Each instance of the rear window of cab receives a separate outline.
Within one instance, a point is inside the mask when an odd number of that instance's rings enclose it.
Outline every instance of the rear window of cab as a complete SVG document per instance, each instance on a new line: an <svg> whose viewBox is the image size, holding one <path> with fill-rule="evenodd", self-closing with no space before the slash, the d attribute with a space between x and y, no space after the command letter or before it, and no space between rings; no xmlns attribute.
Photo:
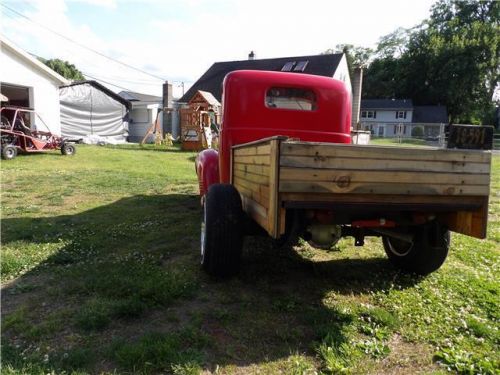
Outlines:
<svg viewBox="0 0 500 375"><path fill-rule="evenodd" d="M305 111L315 111L317 108L317 100L314 91L307 89L283 87L271 87L266 93L265 103L267 108L279 109L283 109Z"/></svg>

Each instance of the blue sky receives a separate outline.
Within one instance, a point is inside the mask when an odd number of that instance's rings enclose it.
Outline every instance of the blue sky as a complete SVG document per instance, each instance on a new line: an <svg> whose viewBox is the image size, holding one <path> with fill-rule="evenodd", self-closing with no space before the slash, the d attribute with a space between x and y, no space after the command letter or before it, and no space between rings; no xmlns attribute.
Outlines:
<svg viewBox="0 0 500 375"><path fill-rule="evenodd" d="M348 1L296 0L280 1L264 0L242 1L216 0L155 1L87 0L3 0L2 3L38 23L99 52L174 83L174 95L181 96L181 82L185 82L186 88L208 69L213 62L246 59L250 50L254 50L259 58L266 58L318 54L342 42L369 47L374 47L379 38L400 27L412 27L428 17L433 0L406 0ZM115 91L123 89L161 95L161 80L113 62L68 41L27 20L4 7L0 7L1 16L0 31L4 36L28 52L47 58L57 57L70 61L91 78L98 78Z"/></svg>

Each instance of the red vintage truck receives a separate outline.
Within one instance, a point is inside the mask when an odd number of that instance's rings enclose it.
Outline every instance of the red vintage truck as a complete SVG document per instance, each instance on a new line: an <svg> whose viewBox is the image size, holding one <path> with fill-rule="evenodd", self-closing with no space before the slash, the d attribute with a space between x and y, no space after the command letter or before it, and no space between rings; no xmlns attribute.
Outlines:
<svg viewBox="0 0 500 375"><path fill-rule="evenodd" d="M420 274L428 274L438 269L446 259L450 243L450 230L479 238L486 237L491 158L491 152L482 150L364 146L351 144L350 128L351 118L351 96L344 83L331 78L294 73L257 71L236 71L228 74L223 81L223 110L219 151L208 149L198 155L196 163L203 213L201 229L201 264L208 273L215 276L231 276L238 272L247 221L255 223L279 243L290 244L300 236L316 247L331 248L341 237L352 236L356 246L363 246L365 236L381 236L386 254L392 263L403 270ZM460 136L463 142L467 137L481 140L481 134L467 133L467 129Z"/></svg>

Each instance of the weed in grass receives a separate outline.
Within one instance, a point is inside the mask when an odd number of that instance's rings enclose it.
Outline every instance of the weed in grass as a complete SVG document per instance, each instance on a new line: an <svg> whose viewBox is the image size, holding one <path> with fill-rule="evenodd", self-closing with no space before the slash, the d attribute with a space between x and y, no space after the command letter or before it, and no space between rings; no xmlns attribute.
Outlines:
<svg viewBox="0 0 500 375"><path fill-rule="evenodd" d="M6 331L11 330L17 333L21 333L27 331L30 327L29 321L27 317L27 313L26 308L22 307L3 318L2 325L2 330Z"/></svg>
<svg viewBox="0 0 500 375"><path fill-rule="evenodd" d="M10 295L14 295L32 292L32 291L37 289L40 286L35 284L23 282L18 282L8 289L7 293Z"/></svg>
<svg viewBox="0 0 500 375"><path fill-rule="evenodd" d="M50 353L50 355L39 350L30 350L31 346L23 349L14 347L8 344L2 343L1 351L2 357L2 374L13 374L39 375L54 374L56 373L72 375L85 374L82 370L93 365L95 358L95 353L91 350L87 348L73 348L63 353L55 352Z"/></svg>
<svg viewBox="0 0 500 375"><path fill-rule="evenodd" d="M390 354L390 349L387 344L381 341L376 338L372 338L360 341L356 346L366 354L376 359L380 359L385 357Z"/></svg>
<svg viewBox="0 0 500 375"><path fill-rule="evenodd" d="M194 362L186 362L188 363L179 364L175 364L171 365L171 368L173 375L197 375L201 373L202 369L200 365L198 363Z"/></svg>
<svg viewBox="0 0 500 375"><path fill-rule="evenodd" d="M373 307L371 308L362 310L360 315L365 320L369 322L373 322L374 324L393 329L397 328L399 324L399 321L397 317L386 310L382 308L378 307Z"/></svg>
<svg viewBox="0 0 500 375"><path fill-rule="evenodd" d="M479 358L463 350L452 348L441 348L435 355L435 359L444 366L445 366L448 371L453 371L462 374L489 375L499 374L498 373L500 363L494 361L488 357Z"/></svg>
<svg viewBox="0 0 500 375"><path fill-rule="evenodd" d="M309 359L302 355L295 354L290 356L289 355L286 365L286 373L292 375L312 375L317 374L317 372L314 365Z"/></svg>
<svg viewBox="0 0 500 375"><path fill-rule="evenodd" d="M351 346L346 343L328 345L326 342L320 345L317 350L320 357L322 361L325 371L330 374L335 374L346 373L350 372L350 369L353 361L356 355L355 349Z"/></svg>
<svg viewBox="0 0 500 375"><path fill-rule="evenodd" d="M95 298L86 302L76 314L75 319L76 325L80 328L87 331L96 330L100 330L104 328L111 322L112 312L112 308L111 304L107 301L100 299Z"/></svg>
<svg viewBox="0 0 500 375"><path fill-rule="evenodd" d="M132 313L141 311L141 302L147 306L155 306L167 304L176 298L189 296L194 290L197 281L189 269L165 270L158 265L145 263L141 264L131 261L121 263L101 263L96 265L84 266L75 269L63 270L60 276L66 280L65 291L75 294L94 296L115 300L125 300L122 310L125 314L127 309Z"/></svg>
<svg viewBox="0 0 500 375"><path fill-rule="evenodd" d="M492 336L498 330L492 329L494 328L473 318L468 318L466 321L466 325L469 330L477 337L482 338L493 338ZM496 341L500 344L500 335L499 337L497 333L497 337Z"/></svg>
<svg viewBox="0 0 500 375"><path fill-rule="evenodd" d="M141 371L147 373L158 371L169 371L175 369L180 373L185 370L185 373L194 373L186 371L194 371L198 369L203 358L202 350L207 344L206 337L202 332L195 330L187 330L177 333L172 333L166 334L154 333L146 334L136 343L116 342L111 350L113 358L122 368L133 371Z"/></svg>
<svg viewBox="0 0 500 375"><path fill-rule="evenodd" d="M69 350L61 355L59 355L62 368L69 370L82 369L87 368L94 362L95 358L95 353L91 349L85 348L75 348L70 350Z"/></svg>

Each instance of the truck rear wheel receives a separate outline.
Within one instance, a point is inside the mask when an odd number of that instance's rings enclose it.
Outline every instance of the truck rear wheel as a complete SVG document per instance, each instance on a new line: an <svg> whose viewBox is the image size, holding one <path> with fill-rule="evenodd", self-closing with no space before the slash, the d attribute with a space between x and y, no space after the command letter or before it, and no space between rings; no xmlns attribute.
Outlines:
<svg viewBox="0 0 500 375"><path fill-rule="evenodd" d="M243 213L241 199L239 193L232 185L220 184L211 185L205 197L203 215L203 219L201 229L201 263L203 267L210 275L218 277L227 277L235 275L239 271L243 239Z"/></svg>
<svg viewBox="0 0 500 375"><path fill-rule="evenodd" d="M413 231L412 242L407 242L401 239L387 236L383 236L383 241L384 249L390 261L397 267L407 271L422 275L427 275L437 270L444 262L448 253L450 241L450 235L448 230L435 221L429 224L417 227Z"/></svg>

